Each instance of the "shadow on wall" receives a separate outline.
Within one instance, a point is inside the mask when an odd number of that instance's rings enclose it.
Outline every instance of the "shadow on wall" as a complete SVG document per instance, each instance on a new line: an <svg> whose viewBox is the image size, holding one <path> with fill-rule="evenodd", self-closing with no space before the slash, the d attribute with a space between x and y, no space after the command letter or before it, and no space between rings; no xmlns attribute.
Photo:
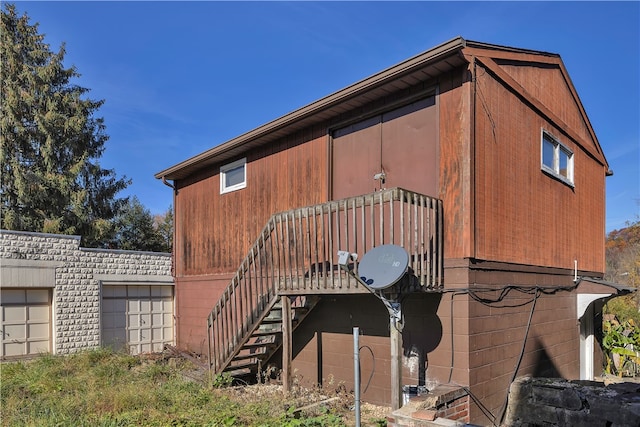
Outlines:
<svg viewBox="0 0 640 427"><path fill-rule="evenodd" d="M553 378L560 378L561 375L538 337L533 337L533 347L531 351L535 355L532 363L533 369L530 375L534 377ZM517 375L523 375L521 370Z"/></svg>
<svg viewBox="0 0 640 427"><path fill-rule="evenodd" d="M536 336L529 340L524 350L533 355L531 364L529 365L530 369L520 364L515 367L514 382L508 386L506 393L507 396L498 416L500 421L504 421L505 417L509 418L524 411L528 411L528 404L524 396L530 390L521 391L517 386L513 386L518 382L517 377L528 378L526 377L539 378L562 378L556 366L551 359L540 339ZM522 360L526 360L526 352ZM553 423L549 425L559 425Z"/></svg>
<svg viewBox="0 0 640 427"><path fill-rule="evenodd" d="M402 306L405 322L402 333L403 349L403 354L408 360L411 377L417 378L417 385L425 385L426 379L427 361L428 354L435 350L441 342L443 333L442 324L437 314L438 308L442 298L442 294L412 294L402 301Z"/></svg>
<svg viewBox="0 0 640 427"><path fill-rule="evenodd" d="M314 375L321 383L324 376L323 370L327 363L334 364L334 360L324 360L332 354L351 360L353 353L353 327L359 327L361 340L369 341L374 338L372 352L362 351L361 356L363 372L375 363L372 359L389 359L389 350L382 350L389 345L390 328L389 313L383 304L375 295L360 295L325 296L294 333L292 345L292 355L294 359L302 353L305 360L312 358L317 370ZM405 321L402 333L403 353L411 367L411 378L419 381L419 385L424 385L428 354L438 347L442 338L442 324L436 313L442 297L440 294L409 294L402 301L402 309ZM281 363L281 350L270 361L277 366Z"/></svg>

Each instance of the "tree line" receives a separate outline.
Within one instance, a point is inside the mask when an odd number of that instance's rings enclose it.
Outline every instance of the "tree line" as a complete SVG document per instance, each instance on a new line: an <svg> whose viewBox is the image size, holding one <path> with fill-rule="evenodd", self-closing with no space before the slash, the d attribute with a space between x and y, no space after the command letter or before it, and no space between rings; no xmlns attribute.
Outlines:
<svg viewBox="0 0 640 427"><path fill-rule="evenodd" d="M32 24L26 12L20 16L14 4L4 4L1 15L0 74L2 107L0 113L0 199L1 229L79 235L82 239L82 246L152 251L171 251L173 231L173 212L171 207L163 214L154 216L140 202L137 197L118 197L119 193L132 183L130 179L116 175L115 170L102 168L99 161L109 138L103 118L98 116L98 111L105 101L87 98L89 90L72 82L80 75L76 67L64 67L65 43L54 53L38 30L38 24Z"/></svg>
<svg viewBox="0 0 640 427"><path fill-rule="evenodd" d="M640 285L640 217L622 229L611 231L607 236L605 249L606 253L606 271L605 278L609 281L637 289ZM608 302L604 312L615 314L621 322L631 320L636 326L640 328L640 296L637 292L613 299Z"/></svg>

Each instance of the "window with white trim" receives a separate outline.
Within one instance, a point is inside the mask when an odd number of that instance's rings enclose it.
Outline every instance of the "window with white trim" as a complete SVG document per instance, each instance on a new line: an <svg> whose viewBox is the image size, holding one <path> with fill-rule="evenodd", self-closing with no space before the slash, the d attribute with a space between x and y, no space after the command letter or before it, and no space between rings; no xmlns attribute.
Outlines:
<svg viewBox="0 0 640 427"><path fill-rule="evenodd" d="M541 167L543 171L572 186L574 185L574 159L573 152L566 146L559 142L557 138L554 137L549 133L543 130L542 135L541 160Z"/></svg>
<svg viewBox="0 0 640 427"><path fill-rule="evenodd" d="M222 194L238 190L246 187L246 158L241 159L220 167L220 193Z"/></svg>

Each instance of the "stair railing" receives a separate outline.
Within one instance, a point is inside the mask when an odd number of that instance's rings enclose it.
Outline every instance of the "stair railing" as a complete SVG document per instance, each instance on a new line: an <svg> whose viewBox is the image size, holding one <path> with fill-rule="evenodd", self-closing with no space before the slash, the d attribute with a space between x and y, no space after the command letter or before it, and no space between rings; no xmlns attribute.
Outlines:
<svg viewBox="0 0 640 427"><path fill-rule="evenodd" d="M442 201L435 198L398 188L394 188L369 194L278 213L271 217L208 317L209 366L216 372L221 372L259 324L279 295L363 293L368 291L337 266L337 250L345 250L362 256L371 248L384 244L394 244L404 247L410 255L410 270L423 289L436 289L442 287L443 259Z"/></svg>

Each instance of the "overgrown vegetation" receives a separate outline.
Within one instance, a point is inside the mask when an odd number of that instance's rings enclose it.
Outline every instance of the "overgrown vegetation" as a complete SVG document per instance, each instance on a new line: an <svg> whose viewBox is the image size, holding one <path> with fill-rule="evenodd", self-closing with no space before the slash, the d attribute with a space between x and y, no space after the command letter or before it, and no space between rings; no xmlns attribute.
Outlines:
<svg viewBox="0 0 640 427"><path fill-rule="evenodd" d="M613 231L608 234L606 242L606 272L605 279L631 287L636 288L640 285L640 218L622 229ZM617 298L609 302L605 308L606 312L614 314L623 322L629 319L633 319L636 325L640 325L640 313L638 312L640 296L636 294L622 298Z"/></svg>
<svg viewBox="0 0 640 427"><path fill-rule="evenodd" d="M285 399L278 386L263 385L246 387L227 387L228 383L224 377L208 379L204 372L185 359L169 359L160 355L156 357L136 357L112 352L104 348L66 356L43 355L31 361L6 362L1 364L0 402L2 426L28 425L35 426L262 426L343 426L352 424L351 401L347 399L332 400L326 404L309 405L309 398L322 402L326 396L302 390ZM380 425L380 419L362 417L371 425ZM251 387L261 387L260 391L251 392ZM302 406L311 407L305 411L297 410Z"/></svg>
<svg viewBox="0 0 640 427"><path fill-rule="evenodd" d="M636 377L640 372L640 330L632 319L620 323L614 315L608 315L603 322L603 348L605 356L605 374L630 377Z"/></svg>
<svg viewBox="0 0 640 427"><path fill-rule="evenodd" d="M633 294L615 298L607 302L604 309L603 332L603 348L605 355L605 363L604 370L606 374L621 376L638 376L640 368L640 296L637 291ZM607 236L606 247L606 256L607 270L605 278L613 282L636 288L640 285L640 219L619 230L614 230Z"/></svg>

